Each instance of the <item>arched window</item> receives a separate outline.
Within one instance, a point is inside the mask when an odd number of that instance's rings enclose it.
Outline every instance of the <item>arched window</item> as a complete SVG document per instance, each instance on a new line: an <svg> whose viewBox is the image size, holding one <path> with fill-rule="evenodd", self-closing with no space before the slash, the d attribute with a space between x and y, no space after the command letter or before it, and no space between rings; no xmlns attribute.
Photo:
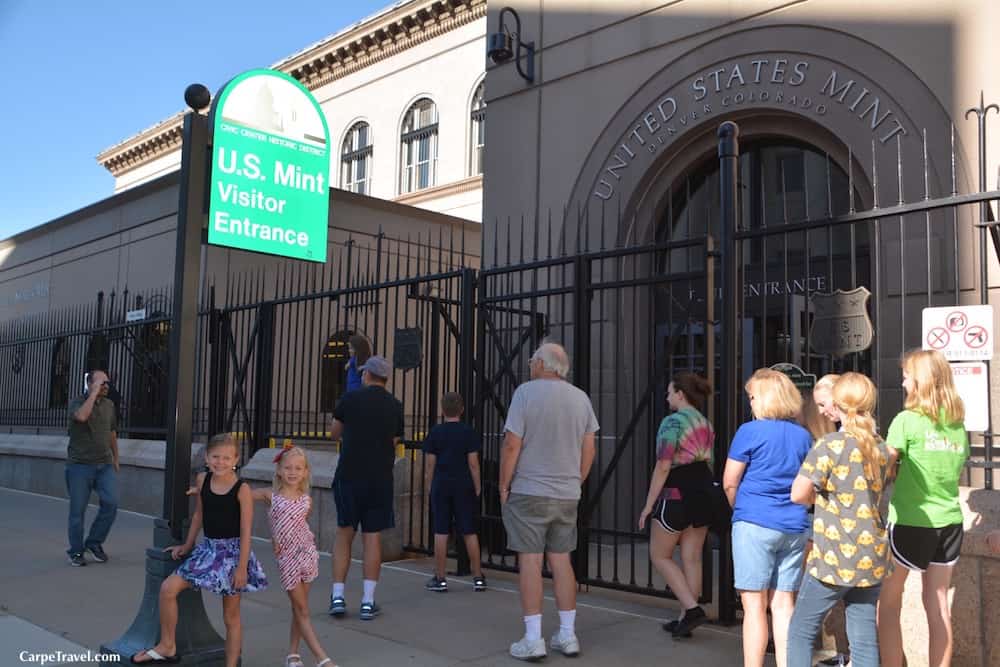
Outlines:
<svg viewBox="0 0 1000 667"><path fill-rule="evenodd" d="M68 405L69 397L70 371L70 350L65 338L60 338L55 341L53 348L50 375L49 408L64 408Z"/></svg>
<svg viewBox="0 0 1000 667"><path fill-rule="evenodd" d="M85 371L102 370L109 373L109 345L106 337L102 334L96 334L91 336L87 347Z"/></svg>
<svg viewBox="0 0 1000 667"><path fill-rule="evenodd" d="M361 194L370 194L371 188L371 164L373 153L373 147L369 124L360 120L351 127L344 139L341 155L341 189Z"/></svg>
<svg viewBox="0 0 1000 667"><path fill-rule="evenodd" d="M470 149L470 175L478 175L483 173L483 167L485 147L485 125L486 105L484 97L484 83L481 82L477 87L472 99L470 117Z"/></svg>
<svg viewBox="0 0 1000 667"><path fill-rule="evenodd" d="M401 135L401 172L400 193L406 193L434 186L436 181L438 150L438 119L436 106L433 101L427 98L423 98L411 105L404 118Z"/></svg>
<svg viewBox="0 0 1000 667"><path fill-rule="evenodd" d="M347 365L350 358L349 338L355 333L349 330L345 330L333 334L327 341L321 354L320 387L320 412L333 413L337 402L346 390L347 382Z"/></svg>

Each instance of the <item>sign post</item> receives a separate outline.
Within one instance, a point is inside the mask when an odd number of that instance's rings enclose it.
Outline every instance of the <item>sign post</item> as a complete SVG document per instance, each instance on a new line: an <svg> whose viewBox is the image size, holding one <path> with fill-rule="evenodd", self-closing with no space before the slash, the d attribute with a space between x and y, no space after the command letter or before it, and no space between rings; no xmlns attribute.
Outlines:
<svg viewBox="0 0 1000 667"><path fill-rule="evenodd" d="M208 118L200 113L211 101L208 89L195 83L185 91L185 99L192 110L184 118L175 261L173 318L170 335L169 396L162 517L154 521L153 546L146 551L146 585L138 614L122 638L101 647L103 653L128 657L159 642L159 588L179 565L163 549L184 539L188 526L193 418L193 387L196 380L196 344L202 231L206 221L205 202L208 193L208 241L212 244L318 262L326 262L329 195L328 129L322 110L307 89L286 74L267 70L253 70L233 78L217 95ZM183 664L222 665L225 661L224 643L208 620L200 592L189 590L180 594L175 646Z"/></svg>

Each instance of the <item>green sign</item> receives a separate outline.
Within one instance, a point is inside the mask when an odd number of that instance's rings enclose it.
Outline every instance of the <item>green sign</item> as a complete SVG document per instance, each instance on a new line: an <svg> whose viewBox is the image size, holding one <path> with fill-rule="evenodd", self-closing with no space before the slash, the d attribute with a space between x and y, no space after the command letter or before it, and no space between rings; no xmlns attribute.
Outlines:
<svg viewBox="0 0 1000 667"><path fill-rule="evenodd" d="M812 390L815 386L817 379L817 375L807 373L802 369L796 365L789 363L778 363L769 367L773 370L778 371L786 375L799 390L803 392Z"/></svg>
<svg viewBox="0 0 1000 667"><path fill-rule="evenodd" d="M326 261L329 196L329 132L324 114L310 92L293 78L281 72L260 69L243 73L225 85L214 101L211 114L213 130L208 231L208 243L317 262Z"/></svg>

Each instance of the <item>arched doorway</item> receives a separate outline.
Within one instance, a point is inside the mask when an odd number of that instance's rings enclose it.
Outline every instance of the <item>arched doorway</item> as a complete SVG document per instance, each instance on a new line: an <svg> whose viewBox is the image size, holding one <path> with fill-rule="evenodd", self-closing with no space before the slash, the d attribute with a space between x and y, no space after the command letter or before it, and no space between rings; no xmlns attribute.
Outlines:
<svg viewBox="0 0 1000 667"><path fill-rule="evenodd" d="M755 368L789 362L815 375L848 370L870 371L871 356L868 350L849 354L831 354L809 338L816 313L815 296L872 285L872 242L868 227L829 227L824 220L850 212L860 197L850 175L824 151L807 142L791 137L763 136L741 144L738 178L738 202L740 211L743 293L741 297L743 377L749 376ZM656 226L656 241L665 242L720 236L719 220L720 200L718 157L705 154L672 182ZM669 343L676 367L706 369L704 332L685 330L683 336L674 335ZM659 257L661 273L698 270L705 259L681 248ZM658 331L669 331L668 323L676 321L676 304L662 303L658 306ZM704 313L705 289L687 295L691 312ZM722 289L716 288L715 301L718 306Z"/></svg>
<svg viewBox="0 0 1000 667"><path fill-rule="evenodd" d="M320 412L329 413L333 412L337 402L346 390L347 382L347 366L350 356L349 339L356 333L352 330L342 330L335 333L328 338L321 353L320 386Z"/></svg>

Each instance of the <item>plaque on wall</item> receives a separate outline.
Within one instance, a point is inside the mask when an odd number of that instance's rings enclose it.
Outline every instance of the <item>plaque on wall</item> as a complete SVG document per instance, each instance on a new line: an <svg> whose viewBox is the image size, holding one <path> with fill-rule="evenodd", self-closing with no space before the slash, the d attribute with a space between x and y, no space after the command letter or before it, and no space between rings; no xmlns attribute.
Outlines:
<svg viewBox="0 0 1000 667"><path fill-rule="evenodd" d="M396 369L403 370L415 369L420 367L422 360L422 331L420 327L414 328L399 328L395 329L393 352L393 364Z"/></svg>
<svg viewBox="0 0 1000 667"><path fill-rule="evenodd" d="M813 293L810 298L813 314L810 332L811 347L815 353L830 354L836 357L864 351L870 347L874 338L874 329L868 314L867 305L871 295L870 291L864 287L859 287L849 291L839 290L829 293Z"/></svg>

